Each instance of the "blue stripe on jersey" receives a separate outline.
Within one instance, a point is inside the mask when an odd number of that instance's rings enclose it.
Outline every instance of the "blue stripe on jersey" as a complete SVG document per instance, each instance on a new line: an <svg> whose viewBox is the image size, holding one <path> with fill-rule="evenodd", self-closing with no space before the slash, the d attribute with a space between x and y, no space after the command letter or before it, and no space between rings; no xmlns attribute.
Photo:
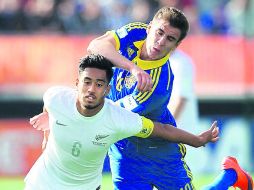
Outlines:
<svg viewBox="0 0 254 190"><path fill-rule="evenodd" d="M153 87L151 91L150 92L140 93L135 97L134 98L140 103L144 102L145 101L152 95L156 88L158 84L161 72L161 68L159 68L151 70L151 73L150 74L152 78L153 83Z"/></svg>

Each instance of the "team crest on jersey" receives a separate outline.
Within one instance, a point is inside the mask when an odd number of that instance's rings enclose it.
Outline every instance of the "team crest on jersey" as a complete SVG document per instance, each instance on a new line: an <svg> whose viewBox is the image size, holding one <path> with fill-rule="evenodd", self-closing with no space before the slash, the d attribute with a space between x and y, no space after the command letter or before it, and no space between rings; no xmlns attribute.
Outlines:
<svg viewBox="0 0 254 190"><path fill-rule="evenodd" d="M128 47L127 51L128 53L128 57L131 57L135 51L132 49Z"/></svg>
<svg viewBox="0 0 254 190"><path fill-rule="evenodd" d="M125 87L129 89L132 87L133 87L133 86L136 82L136 78L132 75L128 76L125 78Z"/></svg>

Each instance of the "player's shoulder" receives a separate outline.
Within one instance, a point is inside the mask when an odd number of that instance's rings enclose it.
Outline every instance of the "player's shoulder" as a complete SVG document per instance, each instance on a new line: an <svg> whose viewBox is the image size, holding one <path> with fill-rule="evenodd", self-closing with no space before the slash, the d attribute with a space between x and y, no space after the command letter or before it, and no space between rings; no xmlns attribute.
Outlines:
<svg viewBox="0 0 254 190"><path fill-rule="evenodd" d="M138 22L133 22L128 24L127 24L120 28L115 31L116 33L120 39L126 39L126 37L135 41L137 41L142 40L146 38L147 32L146 34L147 25L146 23Z"/></svg>
<svg viewBox="0 0 254 190"><path fill-rule="evenodd" d="M137 29L145 29L146 30L148 25L146 23L140 22L132 22L127 24L123 27L125 27L127 31L129 31Z"/></svg>
<svg viewBox="0 0 254 190"><path fill-rule="evenodd" d="M69 99L71 98L69 97L74 97L76 93L75 89L67 86L54 86L47 89L43 96L44 104L50 104L59 102L63 102Z"/></svg>
<svg viewBox="0 0 254 190"><path fill-rule="evenodd" d="M68 93L66 92L74 91L74 89L70 87L66 86L53 86L51 87L50 87L46 90L45 95L54 96L58 95L59 94Z"/></svg>

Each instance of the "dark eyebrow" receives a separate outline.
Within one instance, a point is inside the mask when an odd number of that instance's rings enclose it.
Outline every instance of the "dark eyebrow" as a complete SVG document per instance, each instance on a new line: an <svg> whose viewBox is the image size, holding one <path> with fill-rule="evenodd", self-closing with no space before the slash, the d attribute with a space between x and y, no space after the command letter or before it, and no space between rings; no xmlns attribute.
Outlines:
<svg viewBox="0 0 254 190"><path fill-rule="evenodd" d="M167 35L167 39L171 39L170 38L176 41L177 39L173 36L169 35L168 37ZM158 29L161 33L162 32L165 34L164 30L160 28Z"/></svg>
<svg viewBox="0 0 254 190"><path fill-rule="evenodd" d="M88 77L84 77L83 81L84 80L92 80L92 79Z"/></svg>
<svg viewBox="0 0 254 190"><path fill-rule="evenodd" d="M96 82L102 82L106 83L107 82L103 79L96 79ZM93 80L89 77L84 77L83 81L84 80Z"/></svg>
<svg viewBox="0 0 254 190"><path fill-rule="evenodd" d="M169 35L168 37L167 35L167 39L171 39L170 38L174 40L174 41L178 41L177 40L174 36Z"/></svg>
<svg viewBox="0 0 254 190"><path fill-rule="evenodd" d="M95 80L98 82L102 82L106 83L107 82L103 79L99 79Z"/></svg>
<svg viewBox="0 0 254 190"><path fill-rule="evenodd" d="M161 29L161 28L157 29L161 32L165 33L164 30Z"/></svg>

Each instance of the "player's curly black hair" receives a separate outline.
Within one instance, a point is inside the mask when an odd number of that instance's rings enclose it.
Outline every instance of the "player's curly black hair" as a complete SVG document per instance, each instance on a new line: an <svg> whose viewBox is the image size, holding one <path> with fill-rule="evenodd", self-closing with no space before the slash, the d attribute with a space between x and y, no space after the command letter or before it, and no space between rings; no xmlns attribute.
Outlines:
<svg viewBox="0 0 254 190"><path fill-rule="evenodd" d="M80 62L79 69L79 76L85 69L86 68L95 68L103 70L107 71L106 72L106 76L108 81L110 81L113 75L113 71L112 68L113 66L112 62L103 56L99 54L91 54L81 58L79 64Z"/></svg>

